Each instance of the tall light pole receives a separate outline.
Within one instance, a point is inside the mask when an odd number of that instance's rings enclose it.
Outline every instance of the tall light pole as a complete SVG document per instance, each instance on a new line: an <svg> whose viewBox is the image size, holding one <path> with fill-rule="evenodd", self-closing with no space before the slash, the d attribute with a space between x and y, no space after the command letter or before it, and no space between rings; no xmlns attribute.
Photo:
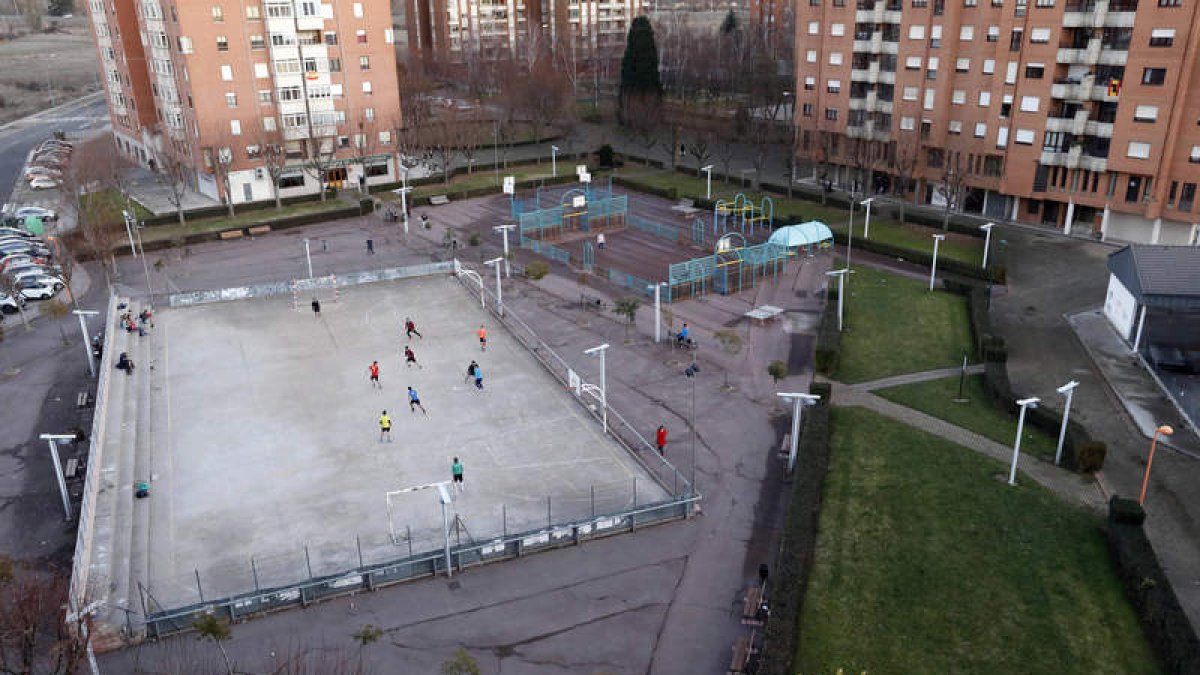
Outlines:
<svg viewBox="0 0 1200 675"><path fill-rule="evenodd" d="M1073 380L1055 390L1060 394L1064 395L1066 399L1059 437L1057 443L1055 458L1055 466L1060 464L1062 452L1068 425L1068 421L1071 408L1073 393L1074 389L1079 385L1079 382Z"/></svg>
<svg viewBox="0 0 1200 675"><path fill-rule="evenodd" d="M73 435L61 434L41 434L40 438L48 441L51 456L63 504L65 515L65 520L69 521L72 517L72 512L61 461L58 451L57 442L73 440L77 437Z"/></svg>
<svg viewBox="0 0 1200 675"><path fill-rule="evenodd" d="M798 453L798 444L800 429L801 414L804 406L814 404L820 399L819 395L803 393L777 393L778 396L793 403L793 414L791 440L787 469L789 476L794 470Z"/></svg>
<svg viewBox="0 0 1200 675"><path fill-rule="evenodd" d="M438 483L437 487L443 518L444 548L444 552L447 575L448 578L452 578L453 574L450 547L448 507L452 502L450 495L445 483Z"/></svg>
<svg viewBox="0 0 1200 675"><path fill-rule="evenodd" d="M931 293L934 289L936 273L936 268L939 246L940 242L945 239L945 235L939 234L932 235L934 242L933 255L930 274L929 289Z"/></svg>
<svg viewBox="0 0 1200 675"><path fill-rule="evenodd" d="M980 229L985 231L985 245L983 253L982 263L981 267L985 269L987 268L989 248L990 248L990 240L995 223L991 222L979 226Z"/></svg>
<svg viewBox="0 0 1200 675"><path fill-rule="evenodd" d="M133 256L137 259L138 253L134 240L133 231L136 221L135 217L128 210L122 210L122 213L125 227L127 232L127 236Z"/></svg>
<svg viewBox="0 0 1200 675"><path fill-rule="evenodd" d="M494 266L496 271L496 307L498 315L503 317L504 309L502 299L501 272L501 263L505 260L501 256L487 261L483 264L490 266Z"/></svg>
<svg viewBox="0 0 1200 675"><path fill-rule="evenodd" d="M494 173L496 178L499 179L498 143L498 119L493 119L493 125L494 141L493 145L494 155Z"/></svg>
<svg viewBox="0 0 1200 675"><path fill-rule="evenodd" d="M691 419L690 423L692 440L691 441L691 474L690 478L691 494L696 494L696 449L697 433L695 424L696 416L695 412L696 404L696 382L697 376L700 372L700 367L694 360L684 372L685 376L691 381Z"/></svg>
<svg viewBox="0 0 1200 675"><path fill-rule="evenodd" d="M308 278L311 279L313 278L313 272L311 259L310 244L310 240L306 237L303 241L305 248L305 252L307 264L308 274Z"/></svg>
<svg viewBox="0 0 1200 675"><path fill-rule="evenodd" d="M825 273L829 276L837 277L838 281L838 305L837 309L838 327L840 333L843 329L844 290L846 275L850 272L849 268L844 268Z"/></svg>
<svg viewBox="0 0 1200 675"><path fill-rule="evenodd" d="M711 200L711 179L713 167L711 164L700 168L700 171L706 172L706 200Z"/></svg>
<svg viewBox="0 0 1200 675"><path fill-rule="evenodd" d="M871 205L874 199L873 197L862 201L860 204L866 207L864 226L864 239L869 239L869 228L871 213Z"/></svg>
<svg viewBox="0 0 1200 675"><path fill-rule="evenodd" d="M1017 433L1015 438L1009 479L1007 484L1015 486L1015 480L1025 417L1027 409L1031 407L1036 407L1040 399L1035 397L1019 400L1016 402L1021 408L1018 424Z"/></svg>
<svg viewBox="0 0 1200 675"><path fill-rule="evenodd" d="M96 377L96 366L89 339L86 322L86 316L91 316L98 315L99 311L89 310L73 310L72 313L78 316L80 324L83 339L83 343L87 357L91 377Z"/></svg>
<svg viewBox="0 0 1200 675"><path fill-rule="evenodd" d="M1159 434L1170 436L1175 432L1172 427L1164 424L1156 428L1152 438L1152 442L1142 485L1139 501L1139 505L1144 505L1148 482Z"/></svg>
<svg viewBox="0 0 1200 675"><path fill-rule="evenodd" d="M848 232L846 256L846 268L850 268L852 247L853 229L853 222L854 208L855 202L851 196L850 207L850 215Z"/></svg>
<svg viewBox="0 0 1200 675"><path fill-rule="evenodd" d="M556 155L559 150L558 146L551 145L552 155L552 174L555 178L557 176L556 165Z"/></svg>
<svg viewBox="0 0 1200 675"><path fill-rule="evenodd" d="M668 284L665 282L659 282L651 286L646 287L648 291L652 289L654 294L655 310L655 343L661 343L661 288Z"/></svg>
<svg viewBox="0 0 1200 675"><path fill-rule="evenodd" d="M511 278L511 273L509 259L509 241L508 237L509 231L513 229L516 226L512 224L506 224L508 225L493 226L493 229L501 232L503 236L503 245L505 278Z"/></svg>
<svg viewBox="0 0 1200 675"><path fill-rule="evenodd" d="M135 226L136 238L138 246L141 250L141 254L140 256L143 267L147 289L147 293L152 296L153 295L153 291L150 279L148 263L145 254L144 247L140 233L141 225L135 221L134 226Z"/></svg>
<svg viewBox="0 0 1200 675"><path fill-rule="evenodd" d="M402 205L402 220L405 234L409 234L409 217L407 201L407 195L413 189L407 186L407 178L409 171L408 167L402 165L402 186L400 190Z"/></svg>
<svg viewBox="0 0 1200 675"><path fill-rule="evenodd" d="M607 398L605 356L606 351L609 347L608 343L603 344L586 350L583 352L588 355L598 355L600 359L600 372L601 378L600 389L602 412L602 422L604 434L607 434Z"/></svg>

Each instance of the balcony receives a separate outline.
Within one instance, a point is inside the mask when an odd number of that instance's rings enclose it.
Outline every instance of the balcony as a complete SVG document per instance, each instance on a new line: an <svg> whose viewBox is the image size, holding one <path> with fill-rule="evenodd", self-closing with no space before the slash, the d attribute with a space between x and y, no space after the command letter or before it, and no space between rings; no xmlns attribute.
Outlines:
<svg viewBox="0 0 1200 675"><path fill-rule="evenodd" d="M1060 80L1052 84L1051 89L1051 98L1071 101L1081 101L1092 100L1093 90L1098 88L1094 86L1094 77L1089 75L1083 77L1080 81Z"/></svg>
<svg viewBox="0 0 1200 675"><path fill-rule="evenodd" d="M885 40L882 32L875 32L870 40L855 40L853 44L853 51L861 53L884 54L898 54L898 41L892 40L893 41Z"/></svg>
<svg viewBox="0 0 1200 675"><path fill-rule="evenodd" d="M1114 123L1091 120L1087 120L1084 127L1083 133L1086 135L1111 139L1113 134Z"/></svg>
<svg viewBox="0 0 1200 675"><path fill-rule="evenodd" d="M879 100L873 91L865 98L850 98L848 102L848 108L851 110L864 110L870 112L875 112L888 114L892 114L893 108L893 103Z"/></svg>
<svg viewBox="0 0 1200 675"><path fill-rule="evenodd" d="M895 73L881 70L879 62L871 63L869 69L853 69L851 72L851 81L856 82L864 82L874 84L880 83L891 84L895 84Z"/></svg>
<svg viewBox="0 0 1200 675"><path fill-rule="evenodd" d="M855 23L886 24L901 24L901 11L893 5L889 9L889 6L882 3L877 3L872 9L858 9L855 14Z"/></svg>
<svg viewBox="0 0 1200 675"><path fill-rule="evenodd" d="M1102 50L1102 41L1098 38L1093 38L1088 41L1086 48L1060 48L1057 52L1056 61L1061 64L1075 64L1094 65L1100 61Z"/></svg>
<svg viewBox="0 0 1200 675"><path fill-rule="evenodd" d="M882 142L887 142L891 140L890 132L884 129L876 130L873 122L868 121L864 126L847 126L845 135L851 138Z"/></svg>
<svg viewBox="0 0 1200 675"><path fill-rule="evenodd" d="M1086 0L1082 2L1073 2L1066 5L1063 17L1063 28L1099 28L1103 26L1109 3L1108 0Z"/></svg>

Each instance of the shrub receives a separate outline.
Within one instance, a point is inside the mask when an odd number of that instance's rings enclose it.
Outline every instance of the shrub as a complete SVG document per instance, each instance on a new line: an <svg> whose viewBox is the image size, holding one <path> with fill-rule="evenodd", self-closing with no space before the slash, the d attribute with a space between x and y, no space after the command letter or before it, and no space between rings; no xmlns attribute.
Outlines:
<svg viewBox="0 0 1200 675"><path fill-rule="evenodd" d="M1100 470L1103 466L1106 455L1106 445L1103 441L1089 440L1079 444L1079 446L1074 463L1077 471L1081 473L1093 473Z"/></svg>
<svg viewBox="0 0 1200 675"><path fill-rule="evenodd" d="M611 168L614 164L614 150L610 144L604 144L596 152L597 162L600 167Z"/></svg>
<svg viewBox="0 0 1200 675"><path fill-rule="evenodd" d="M547 262L536 260L527 264L525 268L525 273L526 277L532 280L539 280L545 277L549 272L549 266Z"/></svg>
<svg viewBox="0 0 1200 675"><path fill-rule="evenodd" d="M840 341L841 333L838 329L837 322L837 302L838 294L836 289L831 288L827 291L826 301L816 342L814 358L814 366L818 373L831 377L838 367L840 355Z"/></svg>
<svg viewBox="0 0 1200 675"><path fill-rule="evenodd" d="M769 363L767 367L767 371L775 383L782 379L786 378L788 374L788 369L786 363L780 360L774 360Z"/></svg>
<svg viewBox="0 0 1200 675"><path fill-rule="evenodd" d="M1109 506L1109 518L1114 522L1125 524L1141 526L1145 519L1145 512L1141 505L1135 500L1122 498L1115 495L1110 499Z"/></svg>
<svg viewBox="0 0 1200 675"><path fill-rule="evenodd" d="M478 246L481 241L480 235L477 233L472 233L468 239L468 244L473 247Z"/></svg>

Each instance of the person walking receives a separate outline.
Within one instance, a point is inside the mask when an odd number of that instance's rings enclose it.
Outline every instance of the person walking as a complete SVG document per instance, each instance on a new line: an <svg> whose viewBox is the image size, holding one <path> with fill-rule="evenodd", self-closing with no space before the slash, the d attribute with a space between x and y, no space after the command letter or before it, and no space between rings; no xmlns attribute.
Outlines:
<svg viewBox="0 0 1200 675"><path fill-rule="evenodd" d="M656 444L660 456L665 456L664 450L667 439L667 429L661 424L656 431Z"/></svg>
<svg viewBox="0 0 1200 675"><path fill-rule="evenodd" d="M388 442L392 442L391 433L391 428L392 424L391 419L386 410L383 410L381 416L379 417L380 435L380 442L384 442L385 436Z"/></svg>
<svg viewBox="0 0 1200 675"><path fill-rule="evenodd" d="M452 473L453 487L458 491L465 491L465 485L463 479L464 468L458 457L454 457L451 468Z"/></svg>
<svg viewBox="0 0 1200 675"><path fill-rule="evenodd" d="M373 388L382 388L380 383L379 376L380 368L377 361L373 361L368 368L370 382Z"/></svg>
<svg viewBox="0 0 1200 675"><path fill-rule="evenodd" d="M487 330L482 324L478 329L477 333L480 345L481 351L486 351L487 343Z"/></svg>
<svg viewBox="0 0 1200 675"><path fill-rule="evenodd" d="M374 244L373 239L367 239L366 242L367 255L375 255Z"/></svg>
<svg viewBox="0 0 1200 675"><path fill-rule="evenodd" d="M406 361L406 367L410 367L413 365L417 365L419 369L424 369L417 361L414 353L410 346L406 345L404 349L404 353Z"/></svg>
<svg viewBox="0 0 1200 675"><path fill-rule="evenodd" d="M315 298L313 298L311 304L312 309L314 316L318 321L320 318L320 313L321 309L319 301Z"/></svg>
<svg viewBox="0 0 1200 675"><path fill-rule="evenodd" d="M414 321L410 317L406 317L405 322L406 337L409 339L415 334L419 338L423 339L423 335L417 330Z"/></svg>
<svg viewBox="0 0 1200 675"><path fill-rule="evenodd" d="M409 386L408 389L408 394L410 402L410 411L414 413L416 408L420 408L423 413L427 415L427 412L420 401L418 392L413 387Z"/></svg>
<svg viewBox="0 0 1200 675"><path fill-rule="evenodd" d="M598 250L605 250L605 236L603 232L597 233L597 246Z"/></svg>
<svg viewBox="0 0 1200 675"><path fill-rule="evenodd" d="M474 376L476 367L477 369L477 364L475 360L472 360L468 366L466 370L466 375L463 382L469 382Z"/></svg>
<svg viewBox="0 0 1200 675"><path fill-rule="evenodd" d="M484 389L483 382L483 378L481 368L478 364L473 362L473 366L474 366L472 375L473 375L476 387L480 390Z"/></svg>

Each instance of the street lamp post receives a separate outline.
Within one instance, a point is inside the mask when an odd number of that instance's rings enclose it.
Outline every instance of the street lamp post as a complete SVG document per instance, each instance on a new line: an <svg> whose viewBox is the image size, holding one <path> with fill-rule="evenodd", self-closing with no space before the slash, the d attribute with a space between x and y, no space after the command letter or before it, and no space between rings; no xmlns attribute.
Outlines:
<svg viewBox="0 0 1200 675"><path fill-rule="evenodd" d="M149 272L149 266L145 254L144 247L140 233L140 229L142 226L135 221L135 226L136 238L138 246L141 249L140 256L146 281L147 293L152 296L153 292Z"/></svg>
<svg viewBox="0 0 1200 675"><path fill-rule="evenodd" d="M697 376L700 372L700 367L694 360L683 373L691 381L691 418L690 422L691 440L691 457L690 490L693 495L696 493L696 451L697 433L695 424L696 416L696 382Z"/></svg>
<svg viewBox="0 0 1200 675"><path fill-rule="evenodd" d="M584 353L590 355L598 355L600 359L600 370L601 378L600 389L602 412L602 424L604 433L607 434L607 398L605 356L606 351L609 347L609 343L607 343L585 350Z"/></svg>
<svg viewBox="0 0 1200 675"><path fill-rule="evenodd" d="M87 357L91 377L96 377L96 366L90 343L88 337L88 333L86 323L86 316L91 316L98 315L99 311L89 310L73 310L73 314L78 315L83 339L83 343Z"/></svg>
<svg viewBox="0 0 1200 675"><path fill-rule="evenodd" d="M1016 402L1021 408L1018 424L1017 432L1014 444L1010 475L1008 482L1009 485L1015 485L1015 480L1025 417L1027 409L1031 407L1036 407L1040 399L1035 397L1019 400Z"/></svg>
<svg viewBox="0 0 1200 675"><path fill-rule="evenodd" d="M500 263L504 261L504 258L499 257L487 261L483 264L490 266L494 266L496 271L496 307L498 315L503 317L504 313L504 309L502 299L501 272L501 267Z"/></svg>
<svg viewBox="0 0 1200 675"><path fill-rule="evenodd" d="M139 257L133 234L133 227L135 226L136 220L134 216L127 210L122 210L123 219L132 253L135 258Z"/></svg>
<svg viewBox="0 0 1200 675"><path fill-rule="evenodd" d="M851 194L850 209L850 215L847 241L846 260L846 268L850 268L852 248L853 228L854 207L855 203Z"/></svg>
<svg viewBox="0 0 1200 675"><path fill-rule="evenodd" d="M945 239L945 235L939 234L933 234L934 243L933 256L932 260L929 285L929 291L933 292L935 283L937 259L940 242Z"/></svg>
<svg viewBox="0 0 1200 675"><path fill-rule="evenodd" d="M791 435L791 442L787 467L787 472L789 476L794 470L798 453L798 445L802 408L806 405L813 405L820 399L819 395L803 393L777 393L778 396L793 403L793 415Z"/></svg>
<svg viewBox="0 0 1200 675"><path fill-rule="evenodd" d="M706 172L706 199L711 201L711 179L713 166L712 164L700 168L700 171Z"/></svg>
<svg viewBox="0 0 1200 675"><path fill-rule="evenodd" d="M559 150L558 146L551 145L552 155L552 176L557 177L556 164L556 155Z"/></svg>
<svg viewBox="0 0 1200 675"><path fill-rule="evenodd" d="M498 143L498 119L493 119L493 125L494 141L493 146L494 162L493 160L494 168L494 173L496 178L499 179Z"/></svg>
<svg viewBox="0 0 1200 675"><path fill-rule="evenodd" d="M665 282L659 282L647 288L647 290L653 289L655 305L655 344L661 343L661 288L668 284Z"/></svg>
<svg viewBox="0 0 1200 675"><path fill-rule="evenodd" d="M62 500L65 514L65 520L69 521L72 517L72 513L69 495L67 489L60 457L58 451L57 441L75 440L75 435L59 434L41 434L40 438L48 441L49 447Z"/></svg>
<svg viewBox="0 0 1200 675"><path fill-rule="evenodd" d="M864 226L864 239L869 239L869 228L871 212L871 205L874 199L873 197L862 201L860 204L866 207Z"/></svg>
<svg viewBox="0 0 1200 675"><path fill-rule="evenodd" d="M410 169L406 166L402 168L402 185L401 189L402 211L402 220L405 234L409 234L409 215L407 201L407 194L411 192L411 188L407 186L407 177Z"/></svg>
<svg viewBox="0 0 1200 675"><path fill-rule="evenodd" d="M1146 469L1144 475L1139 501L1140 506L1144 504L1148 483L1150 473L1156 448L1157 440L1160 434L1168 436L1172 435L1174 431L1172 427L1164 424L1159 426L1154 432Z"/></svg>
<svg viewBox="0 0 1200 675"><path fill-rule="evenodd" d="M1055 466L1060 464L1071 407L1073 394L1074 389L1079 385L1079 382L1073 380L1055 390L1060 394L1064 395L1066 399L1059 437L1057 443L1055 458Z"/></svg>
<svg viewBox="0 0 1200 675"><path fill-rule="evenodd" d="M843 268L843 269L831 271L826 273L827 275L837 277L839 286L838 293L838 305L837 309L838 327L840 333L843 329L844 290L846 275L850 272L849 268Z"/></svg>
<svg viewBox="0 0 1200 675"><path fill-rule="evenodd" d="M506 224L508 225L493 226L493 229L501 232L503 236L503 245L505 278L511 278L511 273L509 259L509 242L508 235L510 230L514 229L515 225L511 224Z"/></svg>
<svg viewBox="0 0 1200 675"><path fill-rule="evenodd" d="M311 279L313 278L313 272L311 258L310 241L307 237L303 241L305 248L305 252L307 264L308 274L308 278Z"/></svg>
<svg viewBox="0 0 1200 675"><path fill-rule="evenodd" d="M979 226L980 229L985 231L985 245L983 253L982 264L983 269L987 268L989 248L990 248L990 240L995 223L990 222L983 225Z"/></svg>

